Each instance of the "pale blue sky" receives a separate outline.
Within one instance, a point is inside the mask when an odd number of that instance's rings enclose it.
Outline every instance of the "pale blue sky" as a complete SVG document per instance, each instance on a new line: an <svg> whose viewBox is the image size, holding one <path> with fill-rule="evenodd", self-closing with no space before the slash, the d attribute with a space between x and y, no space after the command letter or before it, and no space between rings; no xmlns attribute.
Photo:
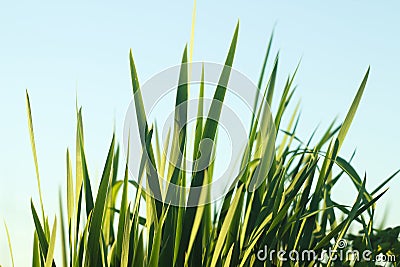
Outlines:
<svg viewBox="0 0 400 267"><path fill-rule="evenodd" d="M87 156L91 175L97 178L101 171L115 120L118 138L122 140L122 127L124 115L131 96L128 55L129 47L133 50L141 82L168 66L178 64L185 44L189 41L192 5L192 1L140 1L109 4L94 2L83 4L72 3L62 4L49 3L40 5L36 2L18 3L10 1L0 6L0 119L2 127L0 134L0 218L8 223L14 247L16 266L28 266L30 262L33 227L29 204L31 196L38 205L35 175L28 134L24 96L26 87L30 92L39 161L46 211L52 217L58 209L58 188L65 185L65 147L74 147L75 97L78 90L79 104L83 105ZM237 51L234 66L256 82L268 39L275 22L276 30L273 52L281 51L281 66L278 78L280 87L289 72L293 71L302 56L302 62L296 82L299 87L295 97L302 100L302 117L299 129L300 137L306 138L320 122L322 130L337 115L343 119L367 67L371 65L370 79L358 112L342 151L343 156L349 156L355 147L357 152L354 164L360 174L367 172L369 189L400 167L398 133L400 129L398 119L400 114L398 77L400 57L399 16L400 5L394 1L383 4L377 1L336 1L332 4L324 4L319 1L280 3L273 1L198 1L198 7L194 53L194 59L223 63L238 17L241 23ZM400 223L400 218L396 213L395 204L400 202L399 178L390 183L391 189L378 204L381 217L385 206L392 208L387 223L393 225ZM350 183L343 183L335 196L344 202L352 203L356 194ZM5 231L0 226L0 262L9 267L9 260Z"/></svg>

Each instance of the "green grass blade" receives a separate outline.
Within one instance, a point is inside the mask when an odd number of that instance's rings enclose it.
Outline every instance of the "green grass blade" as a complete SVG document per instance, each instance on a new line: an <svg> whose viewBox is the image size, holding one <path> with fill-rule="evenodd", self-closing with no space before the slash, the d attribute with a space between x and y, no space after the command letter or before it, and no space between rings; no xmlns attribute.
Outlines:
<svg viewBox="0 0 400 267"><path fill-rule="evenodd" d="M126 164L123 185L123 189L120 207L120 212L118 224L118 228L116 244L116 251L117 261L119 261L121 256L123 252L123 241L125 237L126 220L130 218L129 217L128 196L128 185L129 171L128 167L129 161L129 152L128 150L127 155ZM128 218L126 219L125 216L127 216L128 213Z"/></svg>
<svg viewBox="0 0 400 267"><path fill-rule="evenodd" d="M80 107L79 111L77 108L77 118L76 139L76 152L75 150L76 158L75 166L76 170L76 182L75 187L76 185L75 192L76 193L75 200L76 216L76 220L79 220L79 216L78 212L80 208L79 201L80 203L79 197L80 199L79 193L81 190L83 182L82 157L81 159L82 154L81 152L84 145L83 125L82 118L82 110Z"/></svg>
<svg viewBox="0 0 400 267"><path fill-rule="evenodd" d="M85 191L85 200L87 217L88 217L92 210L94 206L93 197L90 180L89 177L88 169L86 161L86 158L84 150L83 145L80 146L81 150L81 162L82 164L81 168L83 177L83 183Z"/></svg>
<svg viewBox="0 0 400 267"><path fill-rule="evenodd" d="M187 266L188 264L189 258L191 254L192 248L198 233L200 226L201 223L204 217L204 213L205 205L201 205L197 207L196 213L190 236L190 238L186 254L185 255L185 264L183 265ZM205 186L201 191L200 201L204 201L206 198L208 193ZM206 184L207 180L206 178L203 186ZM207 172L206 170L205 175L207 178Z"/></svg>
<svg viewBox="0 0 400 267"><path fill-rule="evenodd" d="M348 112L340 130L337 138L339 142L339 150L338 148L339 151L343 143L345 137L349 129L353 119L357 110L364 91L368 78L370 70L370 67L368 67L367 71L363 79L355 97L351 106Z"/></svg>
<svg viewBox="0 0 400 267"><path fill-rule="evenodd" d="M220 252L222 251L224 243L224 241L226 237L231 223L232 223L232 219L237 209L241 194L244 185L243 185L238 188L238 189L233 200L226 216L220 232L217 240L212 258L211 265L209 266L214 267L215 267L220 256Z"/></svg>
<svg viewBox="0 0 400 267"><path fill-rule="evenodd" d="M130 210L130 205L129 203L127 207L125 210L125 214L124 219L125 219L123 228L121 231L123 234L121 248L121 267L128 267L129 255L130 249L129 251L130 243L129 245L130 239L131 221L129 216Z"/></svg>
<svg viewBox="0 0 400 267"><path fill-rule="evenodd" d="M374 195L379 191L397 175L400 171L400 170L397 170L396 172L392 174L392 175L379 185L376 189L371 192L371 195Z"/></svg>
<svg viewBox="0 0 400 267"><path fill-rule="evenodd" d="M225 260L224 267L229 267L231 262L232 255L234 247L234 244L232 244L231 248L230 248Z"/></svg>
<svg viewBox="0 0 400 267"><path fill-rule="evenodd" d="M60 222L61 230L60 228L61 234L61 243L62 259L63 267L68 267L67 262L67 250L66 241L67 243L66 236L65 227L64 223L64 219L62 203L62 195L61 190L60 188L59 195L59 206L60 218Z"/></svg>
<svg viewBox="0 0 400 267"><path fill-rule="evenodd" d="M32 263L32 267L40 267L41 265L41 261L39 245L38 237L36 232L35 230L34 237L33 248Z"/></svg>
<svg viewBox="0 0 400 267"><path fill-rule="evenodd" d="M101 264L99 254L100 245L101 237L101 228L104 211L105 202L107 197L107 194L111 177L110 173L111 173L112 162L115 142L115 136L113 135L112 141L110 147L105 165L96 199L96 200L90 220L90 224L88 232L88 237L87 246L91 249L87 251L85 262L85 266L98 266Z"/></svg>
<svg viewBox="0 0 400 267"><path fill-rule="evenodd" d="M33 203L31 199L31 208L35 226L36 231L40 247L40 249L44 258L47 258L49 247L48 241L42 226ZM55 267L55 264L53 260L52 266Z"/></svg>
<svg viewBox="0 0 400 267"><path fill-rule="evenodd" d="M10 255L12 264L13 267L15 266L14 261L13 251L12 247L11 240L8 228L5 222L4 225L5 227L7 238L9 250Z"/></svg>
<svg viewBox="0 0 400 267"><path fill-rule="evenodd" d="M45 221L45 215L43 202L40 179L38 162L36 148L34 133L33 126L32 118L30 101L28 92L26 89L26 104L28 120L28 125L30 137L31 146L34 160L35 169L37 181L37 183L39 195L41 209L43 222Z"/></svg>
<svg viewBox="0 0 400 267"><path fill-rule="evenodd" d="M52 266L54 262L53 259L55 247L56 242L57 226L57 222L56 217L54 220L53 227L50 240L49 249L47 254L45 263L45 267L50 267Z"/></svg>
<svg viewBox="0 0 400 267"><path fill-rule="evenodd" d="M148 266L151 267L158 267L159 265L159 261L161 242L162 234L162 230L165 219L169 209L167 208L165 212L158 223L157 228L154 235L154 239L151 248L151 252Z"/></svg>
<svg viewBox="0 0 400 267"><path fill-rule="evenodd" d="M74 212L74 192L73 185L72 168L72 164L71 162L69 150L67 149L66 155L67 175L67 217L69 236L69 242L72 246L73 242L72 236L73 237L71 230L73 229L73 227L72 220Z"/></svg>

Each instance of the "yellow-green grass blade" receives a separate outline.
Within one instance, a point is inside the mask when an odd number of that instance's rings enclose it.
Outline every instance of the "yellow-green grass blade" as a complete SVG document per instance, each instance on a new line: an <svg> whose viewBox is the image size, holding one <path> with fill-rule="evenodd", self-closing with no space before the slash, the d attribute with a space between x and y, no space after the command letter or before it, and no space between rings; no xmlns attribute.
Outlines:
<svg viewBox="0 0 400 267"><path fill-rule="evenodd" d="M270 105L271 105L273 93L275 88L277 72L278 65L279 59L279 54L277 54L272 71L267 84L265 88L264 94L261 100L260 106L259 107L255 106L254 108L254 112L258 111L257 112L257 116L256 114L253 115L257 117L252 118L252 121L250 127L249 142L249 146L250 150L247 156L251 155L252 147L253 149L253 144L256 138L256 135L261 114L262 111L265 110L265 107L268 103L268 109ZM254 103L258 103L258 99L257 101Z"/></svg>
<svg viewBox="0 0 400 267"><path fill-rule="evenodd" d="M280 144L277 154L277 158L279 159L282 157L284 150L286 147L290 147L291 141L293 140L294 136L294 130L293 133L290 138L289 142L290 143L286 145L288 137L288 135L284 135L284 136ZM288 124L287 129L286 131L288 132L292 131L292 128L297 116L300 105L300 101L299 101L294 110ZM297 123L296 124L297 126Z"/></svg>
<svg viewBox="0 0 400 267"><path fill-rule="evenodd" d="M179 185L183 183L184 178L184 172L181 171L182 165L186 152L187 127L188 91L188 76L187 53L187 46L185 46L181 63L175 105L173 140L177 140L177 142L173 142L172 147L172 159L173 171L170 180L171 184ZM161 256L161 261L168 265L172 265L175 252L175 247L176 245L175 240L177 228L176 224L179 211L183 211L174 206L170 208L170 212L164 216L166 216L164 229L164 233L162 236L162 243L165 245L164 252ZM180 196L178 195L172 195L181 192L176 192L168 187L165 201L167 205L172 199Z"/></svg>
<svg viewBox="0 0 400 267"><path fill-rule="evenodd" d="M129 161L129 152L128 150L127 155L125 170L123 185L122 198L121 197L120 211L117 231L116 250L116 255L117 259L115 260L119 261L121 256L123 252L123 241L125 236L126 220L125 216L129 217L128 196L128 185L129 171L128 167ZM129 146L129 140L128 142L128 148Z"/></svg>
<svg viewBox="0 0 400 267"><path fill-rule="evenodd" d="M137 72L132 53L132 50L130 50L129 58L130 62L131 76L135 107L140 138L141 143L144 150L147 153L146 158L149 158L150 162L146 163L155 167L156 166L153 152L151 144L152 130L150 131L148 127L146 115L142 95L140 89ZM156 197L157 199L161 199L161 192L159 184L153 184L149 185L152 192ZM161 210L162 206L160 202L156 200L156 205L157 211L156 215L159 216L161 215ZM149 173L153 178L159 175L157 173L153 168L148 167Z"/></svg>
<svg viewBox="0 0 400 267"><path fill-rule="evenodd" d="M179 140L174 148L173 146L173 161L174 168L170 182L174 184L178 184L178 181L182 159L183 154L186 143L186 130L187 116L188 86L187 51L187 45L185 47L182 58L182 63L180 68L180 72L175 105L175 119L173 135L173 140ZM167 202L170 197L167 193ZM170 193L170 191L167 192Z"/></svg>
<svg viewBox="0 0 400 267"><path fill-rule="evenodd" d="M67 149L66 156L67 176L67 221L68 225L69 241L70 246L72 247L73 241L73 230L72 232L73 227L73 223L72 223L74 211L74 201L75 203L73 184L72 169L72 165L70 156L69 149Z"/></svg>
<svg viewBox="0 0 400 267"><path fill-rule="evenodd" d="M254 102L253 109L255 112L258 108L258 103L260 92L264 78L265 73L268 60L273 39L274 34L274 30L271 34L268 44L264 59L262 66L261 71L258 82L257 86L258 90L257 89L255 98ZM251 127L250 131L250 133L252 129L254 124L255 114L253 114L252 117L250 127ZM272 100L273 91L272 89L271 92L271 98ZM271 104L270 101L269 104Z"/></svg>
<svg viewBox="0 0 400 267"><path fill-rule="evenodd" d="M155 136L155 154L156 158L157 166L161 166L162 164L161 160L162 158L161 144L157 124L158 123L154 122ZM161 175L162 174L161 169L161 167L159 167L160 171Z"/></svg>
<svg viewBox="0 0 400 267"><path fill-rule="evenodd" d="M243 220L242 227L240 233L240 237L239 241L240 249L242 250L243 248L246 236L246 232L250 216L251 209L254 198L254 193L251 193L250 199L247 204L246 212Z"/></svg>
<svg viewBox="0 0 400 267"><path fill-rule="evenodd" d="M275 89L276 79L279 62L279 52L278 52L275 58L274 65L271 75L266 88L266 100L269 106L271 106L274 93Z"/></svg>
<svg viewBox="0 0 400 267"><path fill-rule="evenodd" d="M291 98L295 89L294 87L291 91L293 82L299 68L300 62L299 62L293 74L294 75L289 76L288 78L282 94L278 109L276 113L275 120L275 127L278 131L279 130L282 117Z"/></svg>
<svg viewBox="0 0 400 267"><path fill-rule="evenodd" d="M78 207L79 197L80 197L78 191L80 193L83 182L83 178L82 161L81 157L82 153L82 149L84 145L83 127L82 116L82 108L78 109L80 110L77 109L77 118L76 139L76 152L75 150L76 155L75 164L76 172L75 177L76 175L75 192L76 196L75 197L75 203L76 213L77 213L75 218L78 220L78 211L80 204Z"/></svg>
<svg viewBox="0 0 400 267"><path fill-rule="evenodd" d="M224 243L234 215L238 206L242 190L244 185L241 185L237 190L237 191L233 200L226 216L217 240L212 258L210 267L215 267L217 263L220 258L220 254L223 248Z"/></svg>
<svg viewBox="0 0 400 267"><path fill-rule="evenodd" d="M188 265L189 258L191 253L192 249L194 243L200 227L200 225L204 217L203 215L204 213L205 205L201 205L197 207L197 208L195 217L191 232L187 250L185 256L185 266ZM206 169L205 174L206 179L204 179L203 188L201 191L200 196L200 201L205 201L206 198L208 193L205 186L206 185L208 180L207 177L207 171Z"/></svg>
<svg viewBox="0 0 400 267"><path fill-rule="evenodd" d="M34 233L33 249L32 262L32 267L40 267L41 265L41 258L40 254L39 243L36 231Z"/></svg>
<svg viewBox="0 0 400 267"><path fill-rule="evenodd" d="M61 245L62 259L62 263L63 267L67 267L68 266L67 263L68 262L67 257L68 259L67 252L67 241L65 229L64 220L63 209L62 204L62 194L61 189L60 187L59 194L59 204L60 220L60 224L61 230L60 228L61 236Z"/></svg>
<svg viewBox="0 0 400 267"><path fill-rule="evenodd" d="M354 117L357 110L364 91L368 78L370 70L370 66L368 68L355 97L351 106L348 112L340 130L337 138L339 143L339 151L343 143L345 137L349 129Z"/></svg>
<svg viewBox="0 0 400 267"><path fill-rule="evenodd" d="M40 178L38 162L36 148L34 132L32 119L32 115L30 101L28 92L26 89L26 104L28 120L28 125L30 137L31 146L34 160L35 169L37 181L37 183L39 195L41 209L43 222L45 222L45 215L43 201L42 195Z"/></svg>
<svg viewBox="0 0 400 267"><path fill-rule="evenodd" d="M157 225L156 228L153 241L151 248L151 252L148 266L151 267L158 267L159 265L159 260L161 243L162 235L162 231L166 216L168 214L169 206L168 206Z"/></svg>
<svg viewBox="0 0 400 267"><path fill-rule="evenodd" d="M132 50L130 50L129 58L130 60L131 76L134 99L135 107L137 118L139 130L141 142L142 142L142 146L144 146L146 142L146 136L148 133L148 127L146 115L142 96L140 90L140 86L139 84L137 72L132 53Z"/></svg>
<svg viewBox="0 0 400 267"><path fill-rule="evenodd" d="M248 258L252 252L254 247L256 246L257 242L262 235L262 231L261 230L271 221L272 217L272 213L271 213L267 216L266 216L264 220L260 225L254 236L250 237L250 243L248 246L244 246L246 247L246 249L241 260L240 266L244 266Z"/></svg>
<svg viewBox="0 0 400 267"><path fill-rule="evenodd" d="M195 136L193 152L193 159L196 160L198 155L199 144L200 142L203 131L203 121L204 101L204 65L203 63L202 68L199 96L198 101L199 101L198 105L197 116L195 132Z"/></svg>
<svg viewBox="0 0 400 267"><path fill-rule="evenodd" d="M189 49L189 66L188 81L189 81L188 88L188 92L190 89L190 84L192 72L192 63L194 47L195 26L196 18L197 0L194 0L193 5L192 15L191 28L190 38Z"/></svg>
<svg viewBox="0 0 400 267"><path fill-rule="evenodd" d="M115 207L120 186L115 187L113 186L117 184L121 184L121 182L117 181L119 164L119 157L120 147L121 146L117 145L113 158L112 167L111 189L109 195L107 199L108 207ZM108 244L115 240L115 235L113 221L114 223L115 212L111 209L107 209L106 214L103 225L104 229L104 239L106 242Z"/></svg>
<svg viewBox="0 0 400 267"><path fill-rule="evenodd" d="M49 249L47 254L45 263L45 267L51 267L54 263L53 259L54 255L56 241L57 227L57 221L55 217L54 221L51 236L50 240Z"/></svg>
<svg viewBox="0 0 400 267"><path fill-rule="evenodd" d="M229 267L231 262L232 255L234 247L235 244L232 244L231 248L230 248L225 260L224 267Z"/></svg>
<svg viewBox="0 0 400 267"><path fill-rule="evenodd" d="M194 47L194 37L195 31L196 13L196 9L197 5L196 0L194 0L193 5L192 16L191 31L190 38L190 42L189 49L190 47L189 58L189 63L192 63ZM189 75L191 75L191 68L189 71ZM190 82L190 79L189 80Z"/></svg>
<svg viewBox="0 0 400 267"><path fill-rule="evenodd" d="M11 240L8 228L6 223L4 221L4 224L6 232L8 244L9 250L11 261L13 267L15 266L14 261L13 251L12 247Z"/></svg>
<svg viewBox="0 0 400 267"><path fill-rule="evenodd" d="M239 27L239 22L238 22L225 63L225 65L223 69L216 89L214 95L205 124L203 133L202 140L207 139L214 141L216 134L219 120L222 108L222 104L224 100L230 75L234 57L236 49ZM203 152L206 153L205 158L207 164L211 155L211 148L207 147L206 151ZM204 181L194 181L194 186L201 185Z"/></svg>
<svg viewBox="0 0 400 267"><path fill-rule="evenodd" d="M171 134L171 130L169 127L164 143L164 150L162 154L161 159L159 170L160 175L163 177L165 177L165 169L167 161L167 157L170 146L171 140L170 141ZM169 176L167 176L167 179L169 179Z"/></svg>
<svg viewBox="0 0 400 267"><path fill-rule="evenodd" d="M121 231L123 234L121 248L121 262L120 266L123 267L128 267L129 256L130 248L129 250L130 244L129 245L130 239L131 222L130 217L130 205L129 203L127 207L125 210L125 214L124 219L125 219L123 228Z"/></svg>

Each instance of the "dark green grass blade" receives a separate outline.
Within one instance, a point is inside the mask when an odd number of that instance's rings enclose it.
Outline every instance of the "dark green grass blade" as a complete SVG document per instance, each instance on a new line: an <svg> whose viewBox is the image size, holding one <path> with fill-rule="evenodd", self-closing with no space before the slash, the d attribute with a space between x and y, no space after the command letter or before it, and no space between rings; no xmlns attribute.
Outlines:
<svg viewBox="0 0 400 267"><path fill-rule="evenodd" d="M101 235L101 228L104 211L104 208L110 181L111 176L110 175L112 164L115 140L115 136L113 135L105 166L103 172L99 188L90 221L89 231L87 245L91 249L88 250L86 255L85 266L98 266L101 264L101 260L99 252L100 247Z"/></svg>
<svg viewBox="0 0 400 267"><path fill-rule="evenodd" d="M49 246L48 241L47 239L41 223L40 222L40 221L33 203L31 200L31 209L34 221L36 231L40 247L43 257L44 258L46 258L48 253ZM53 260L52 266L54 267L56 266Z"/></svg>

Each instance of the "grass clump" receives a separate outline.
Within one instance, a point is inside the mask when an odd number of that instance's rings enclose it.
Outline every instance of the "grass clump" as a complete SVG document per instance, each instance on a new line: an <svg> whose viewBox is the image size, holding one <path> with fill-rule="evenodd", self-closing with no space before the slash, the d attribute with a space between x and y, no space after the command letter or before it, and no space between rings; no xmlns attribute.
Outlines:
<svg viewBox="0 0 400 267"><path fill-rule="evenodd" d="M135 182L129 179L128 163L120 161L120 150L113 135L96 195L91 185L84 146L84 134L81 109L77 109L76 148L74 158L68 149L66 153L67 175L66 205L60 200L60 218L51 225L44 209L38 169L29 97L27 92L28 121L40 197L40 207L39 212L33 202L31 206L35 227L32 266L56 266L54 256L57 224L61 228L62 252L61 266L208 266L350 266L368 266L374 264L370 262L352 262L348 259L336 260L332 257L322 260L284 261L276 255L260 260L257 256L258 252L266 247L270 250L300 251L313 250L318 253L329 248L340 249L344 240L349 243L346 249L371 250L375 254L383 253L396 255L399 264L399 229L380 230L374 223L375 203L386 192L382 189L395 175L390 177L374 190L366 190L366 177L361 177L352 166L350 161L340 157L339 153L365 89L369 73L368 68L344 121L338 126L334 121L317 141L313 134L305 143L296 136L299 121L298 108L290 115L289 126L283 129L281 122L292 99L295 88L293 83L297 70L290 76L281 92L273 123L283 140L273 148L274 154L271 169L263 175L262 185L255 190L249 190L251 179L261 167L263 154L251 153L255 147L266 141L262 137L262 110L274 100L275 89L279 58L277 54L265 86L266 68L269 61L269 45L260 76L259 89L265 101L255 104L257 116L251 121L249 138L240 162L247 167L218 206L214 203L192 207L171 206L151 197ZM154 134L156 127L148 122L142 103L139 81L133 57L130 53L130 62L135 106L140 128L143 133L143 149L151 152L142 169L144 179L154 174L148 164L155 166L167 166L166 158L153 156L160 153L160 147ZM192 145L196 155L200 141L207 138L218 140L217 125L206 117L196 123L194 144L190 144L185 130L173 134L172 139L179 140L179 151L185 151ZM201 171L192 171L190 179L180 168L183 163L178 161L169 178L176 184L193 187L205 184L213 180L213 165ZM356 198L352 206L341 204L332 199L332 190L341 178L353 181ZM237 25L225 64L232 67L239 27ZM187 85L178 87L176 103L183 103L187 98L189 89ZM223 102L226 87L220 86L215 89L214 99ZM350 225L357 225L362 231L356 235L348 235ZM187 71L182 71L180 79L188 80ZM188 62L186 48L181 62ZM123 177L118 176L120 166L124 166ZM134 192L134 197L130 200L128 191ZM338 173L333 171L334 165L340 169ZM157 188L152 188L153 194L157 194ZM76 170L72 169L74 159ZM135 155L134 160L142 160Z"/></svg>

